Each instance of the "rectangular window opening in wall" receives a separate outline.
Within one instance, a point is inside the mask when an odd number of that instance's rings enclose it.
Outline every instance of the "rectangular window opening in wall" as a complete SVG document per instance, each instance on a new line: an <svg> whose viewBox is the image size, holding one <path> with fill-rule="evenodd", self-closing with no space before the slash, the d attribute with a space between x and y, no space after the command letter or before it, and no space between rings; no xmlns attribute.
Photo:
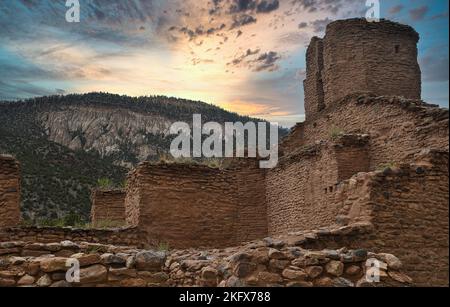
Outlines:
<svg viewBox="0 0 450 307"><path fill-rule="evenodd" d="M395 45L395 52L397 55L400 51L400 45Z"/></svg>
<svg viewBox="0 0 450 307"><path fill-rule="evenodd" d="M332 186L330 187L329 188L329 192L332 193L333 193L334 189L334 187Z"/></svg>

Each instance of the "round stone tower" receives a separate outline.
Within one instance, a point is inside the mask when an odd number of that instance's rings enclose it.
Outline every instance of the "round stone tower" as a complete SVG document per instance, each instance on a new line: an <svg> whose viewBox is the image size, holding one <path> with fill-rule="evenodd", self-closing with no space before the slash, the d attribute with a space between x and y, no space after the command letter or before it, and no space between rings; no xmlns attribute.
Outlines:
<svg viewBox="0 0 450 307"><path fill-rule="evenodd" d="M352 93L370 93L389 96L393 95L413 99L421 99L421 73L417 58L418 54L417 45L420 36L412 27L385 20L377 22L369 22L364 19L350 19L330 23L327 28L326 34L323 40L323 68L322 75L324 102L325 106Z"/></svg>

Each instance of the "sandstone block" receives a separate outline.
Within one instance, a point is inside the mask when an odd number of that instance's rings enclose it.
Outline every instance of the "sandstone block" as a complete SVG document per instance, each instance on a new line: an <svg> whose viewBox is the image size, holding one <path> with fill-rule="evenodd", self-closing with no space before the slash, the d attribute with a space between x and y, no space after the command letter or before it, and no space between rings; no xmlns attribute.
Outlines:
<svg viewBox="0 0 450 307"><path fill-rule="evenodd" d="M331 275L338 277L341 277L339 276L343 275L344 269L344 265L342 262L333 260L334 261L330 261L326 266L326 272Z"/></svg>
<svg viewBox="0 0 450 307"><path fill-rule="evenodd" d="M107 277L107 271L105 267L101 265L95 265L90 267L84 268L80 270L80 282L84 284L93 283L100 283L106 281Z"/></svg>
<svg viewBox="0 0 450 307"><path fill-rule="evenodd" d="M53 258L50 258L44 259L40 261L40 267L43 272L45 272L66 271L69 267L70 266L66 266L66 261L67 263L68 258L56 257Z"/></svg>
<svg viewBox="0 0 450 307"><path fill-rule="evenodd" d="M166 256L167 255L163 252L148 251L144 251L136 254L135 264L137 269L139 270L160 271L163 266L165 262Z"/></svg>
<svg viewBox="0 0 450 307"><path fill-rule="evenodd" d="M313 279L317 278L319 276L323 273L323 267L319 266L309 266L311 267L306 267L305 270L309 277Z"/></svg>
<svg viewBox="0 0 450 307"><path fill-rule="evenodd" d="M52 281L49 275L47 273L40 278L39 279L36 284L39 287L47 287L51 285L52 283Z"/></svg>
<svg viewBox="0 0 450 307"><path fill-rule="evenodd" d="M308 278L308 274L304 271L303 270L299 270L285 269L282 274L283 277L287 279L299 281L304 281Z"/></svg>

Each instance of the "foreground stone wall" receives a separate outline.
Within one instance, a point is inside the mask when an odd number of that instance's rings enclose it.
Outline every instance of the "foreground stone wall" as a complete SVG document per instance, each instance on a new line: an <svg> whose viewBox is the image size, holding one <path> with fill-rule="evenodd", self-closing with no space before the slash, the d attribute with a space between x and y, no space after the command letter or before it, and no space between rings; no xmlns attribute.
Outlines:
<svg viewBox="0 0 450 307"><path fill-rule="evenodd" d="M148 246L144 244L145 238L139 230L135 228L99 229L79 229L71 228L49 227L15 227L13 228L4 228L0 229L0 242L12 241L22 241L36 243L45 243L58 242L67 240L75 242L87 242L120 245L133 246L143 248Z"/></svg>
<svg viewBox="0 0 450 307"><path fill-rule="evenodd" d="M370 151L370 169L374 171L387 164L391 165L397 163L409 163L414 162L414 156L425 148L435 148L448 149L449 129L449 110L425 104L421 101L415 100L407 100L397 97L380 97L355 95L351 95L327 108L315 117L308 118L306 122L299 125L292 134L282 145L283 153L287 155L295 149L309 144L313 144L318 140L328 140L332 138L334 133L338 131L349 134L356 133L370 135L369 145Z"/></svg>
<svg viewBox="0 0 450 307"><path fill-rule="evenodd" d="M20 167L19 162L10 156L0 155L0 228L5 227L10 227L18 225L20 222L21 217L20 210Z"/></svg>
<svg viewBox="0 0 450 307"><path fill-rule="evenodd" d="M123 226L126 224L125 213L125 197L126 195L124 190L102 190L96 189L92 192L91 199L92 206L91 209L91 221L94 226L107 225L110 227L115 226Z"/></svg>
<svg viewBox="0 0 450 307"><path fill-rule="evenodd" d="M448 203L449 188L448 167L448 151L428 153L412 165L404 164L395 169L387 169L383 172L371 173L368 178L363 179L364 185L370 187L370 193L366 201L353 204L350 208L348 216L351 222L369 219L375 227L376 239L367 241L361 246L375 250L388 250L396 255L404 262L406 272L413 277L418 285L449 285L449 226Z"/></svg>
<svg viewBox="0 0 450 307"><path fill-rule="evenodd" d="M156 245L163 243L177 248L200 247L222 247L235 245L243 241L265 237L267 233L267 221L264 186L264 173L255 166L247 165L230 169L220 169L199 165L168 164L154 165L147 163L143 163L129 175L128 181L126 205L127 224L135 226L147 233L148 241Z"/></svg>
<svg viewBox="0 0 450 307"><path fill-rule="evenodd" d="M278 235L289 232L312 229L316 229L334 224L340 208L340 204L334 203L335 192L339 183L357 173L369 170L369 159L367 145L369 140L368 136L352 135L342 135L333 142L324 142L302 148L281 160L279 166L268 173L266 183L267 187L266 191L268 208L269 235Z"/></svg>
<svg viewBox="0 0 450 307"><path fill-rule="evenodd" d="M281 241L268 238L263 241L256 241L243 246L221 250L178 250L168 251L138 250L125 247L87 243L76 244L69 241L45 244L18 242L0 242L0 251L8 251L0 254L0 286L15 287L84 287L88 286L99 287L151 287L172 286L241 287L245 286L342 287L412 286L413 280L402 272L402 263L392 254L374 254L361 249L355 250L344 249L316 251L306 250L298 246ZM69 283L64 279L69 266L68 259L77 259L81 266L79 283ZM379 261L380 269L380 283L369 283L366 278L368 266L367 259ZM27 251L34 251L36 256L30 256Z"/></svg>

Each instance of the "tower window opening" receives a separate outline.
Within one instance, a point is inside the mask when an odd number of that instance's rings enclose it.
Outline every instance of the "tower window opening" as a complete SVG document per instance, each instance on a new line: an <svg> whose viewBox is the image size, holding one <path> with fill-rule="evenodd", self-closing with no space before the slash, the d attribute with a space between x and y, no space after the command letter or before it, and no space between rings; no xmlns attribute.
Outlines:
<svg viewBox="0 0 450 307"><path fill-rule="evenodd" d="M400 50L400 45L395 45L395 53L398 54Z"/></svg>

